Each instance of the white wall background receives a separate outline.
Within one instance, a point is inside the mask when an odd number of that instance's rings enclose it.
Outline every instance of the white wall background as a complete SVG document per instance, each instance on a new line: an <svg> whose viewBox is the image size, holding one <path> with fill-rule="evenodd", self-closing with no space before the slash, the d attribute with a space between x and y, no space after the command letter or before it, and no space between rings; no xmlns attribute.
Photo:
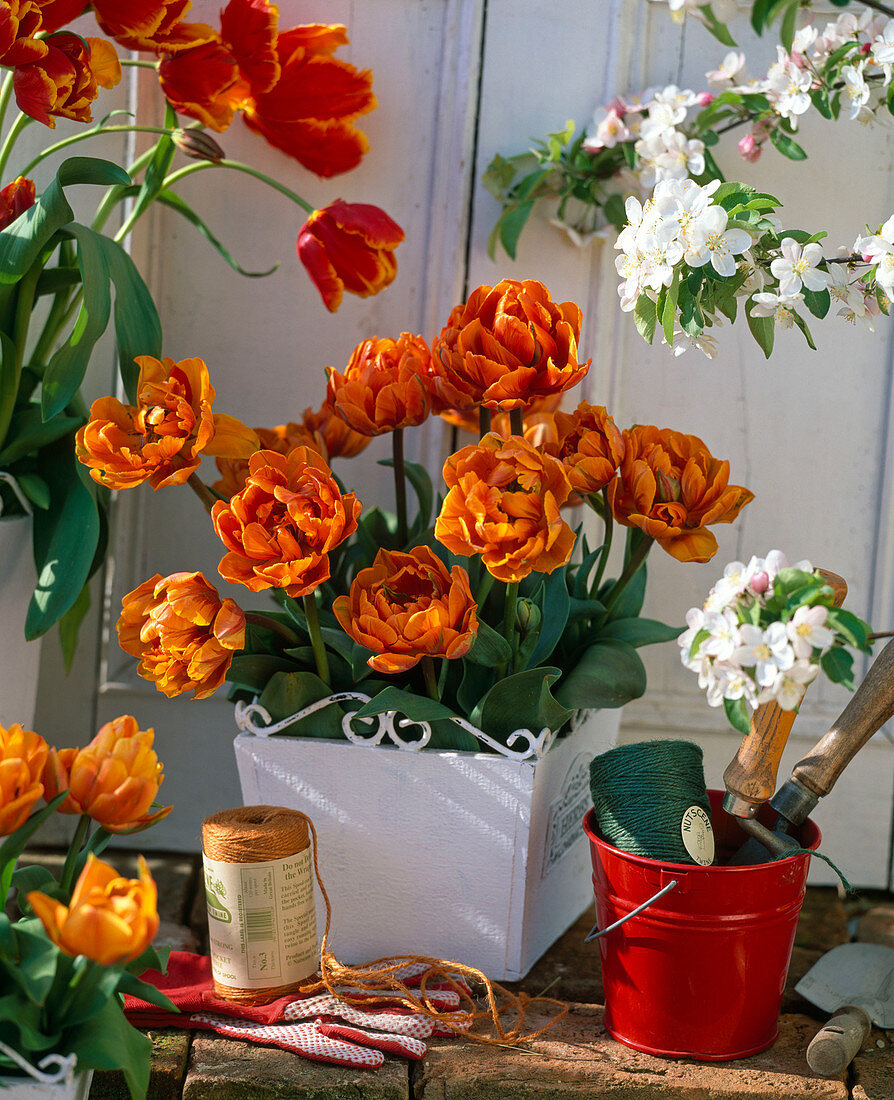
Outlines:
<svg viewBox="0 0 894 1100"><path fill-rule="evenodd" d="M558 300L573 299L584 308L582 351L594 358L584 397L608 406L619 424L654 423L699 435L757 495L735 526L716 529L722 548L712 564L684 566L654 551L645 613L676 623L702 598L727 561L778 548L843 574L851 587L847 605L882 629L894 627L894 511L891 507L891 329L882 318L875 335L834 320L813 326L819 351L811 353L798 333L779 333L774 357L767 363L745 329L725 330L713 362L693 351L675 360L665 347L648 348L618 308L611 242L581 251L543 218L533 217L514 264L504 254L490 262L485 245L499 207L478 181L494 153L513 154L572 117L580 124L615 93L671 82L697 88L726 51L695 22L679 29L663 5L637 0L280 0L280 25L344 21L352 42L344 57L374 71L378 109L358 122L372 148L357 172L320 182L236 123L220 139L229 156L263 168L320 206L336 197L381 204L405 229L397 280L385 294L363 301L347 296L337 315L327 314L293 252L303 215L291 202L242 175L215 170L198 173L182 189L245 266L261 269L281 260L275 276L248 281L230 270L187 224L160 210L139 232L133 251L160 304L167 356L205 358L217 392L216 407L258 426L279 423L322 401L325 364L342 366L359 339L409 330L433 337L465 290L509 276L541 279ZM187 491L144 491L121 494L115 509L114 563L107 578L107 616L95 615L71 678L61 682L54 641L45 644L37 728L58 743L83 744L101 722L126 711L154 728L167 776L162 792L177 811L143 840L161 847L198 848L201 816L240 801L232 753L233 713L222 697L207 702L169 701L134 675L132 664L107 637L124 593L155 572L202 568L212 576L222 552L198 504ZM726 172L780 196L791 227L828 228L830 245L850 244L865 223L883 221L894 209L891 132L815 119L801 129L810 160L793 165L771 150L753 167L739 160L732 140L717 155ZM853 881L869 886L889 883L894 749L881 735L862 751L817 816L827 838L824 847ZM717 786L739 740L708 707L671 645L647 651L648 695L625 709L623 738L694 736L705 749L709 786ZM806 752L846 702L847 694L815 684L797 721L783 770ZM338 469L364 499L389 499L389 477L372 462L387 451L378 440L361 461ZM736 27L756 74L774 57L773 41L752 39L742 17ZM416 455L435 459L445 443L435 424L413 437ZM149 78L139 89L141 117L161 101ZM219 0L196 0L193 17L216 23Z"/></svg>

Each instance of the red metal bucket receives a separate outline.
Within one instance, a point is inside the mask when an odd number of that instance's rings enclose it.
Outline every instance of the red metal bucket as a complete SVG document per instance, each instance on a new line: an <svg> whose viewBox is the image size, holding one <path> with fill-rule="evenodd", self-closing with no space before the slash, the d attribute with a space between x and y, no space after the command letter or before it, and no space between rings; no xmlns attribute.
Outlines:
<svg viewBox="0 0 894 1100"><path fill-rule="evenodd" d="M615 1040L652 1055L718 1061L747 1057L772 1045L778 1034L778 1016L808 874L809 856L801 854L766 864L737 867L662 863L618 850L598 837L592 809L583 821L590 842L598 927L603 930L643 904L674 880L677 884L641 913L599 939L605 997L605 1027ZM748 839L734 819L721 810L723 792L709 791L718 863ZM817 849L821 838L819 829L809 820L799 829L798 840L803 848Z"/></svg>

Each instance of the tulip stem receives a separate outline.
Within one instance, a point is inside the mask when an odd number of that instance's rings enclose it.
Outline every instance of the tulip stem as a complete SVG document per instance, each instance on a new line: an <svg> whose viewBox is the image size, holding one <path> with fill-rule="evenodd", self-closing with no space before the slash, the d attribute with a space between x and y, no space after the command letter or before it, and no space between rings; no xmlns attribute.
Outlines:
<svg viewBox="0 0 894 1100"><path fill-rule="evenodd" d="M490 409L482 405L479 408L479 437L481 438L491 431L492 423L492 414Z"/></svg>
<svg viewBox="0 0 894 1100"><path fill-rule="evenodd" d="M86 840L91 820L89 814L82 814L79 821L67 855L60 880L60 887L67 901L71 893L74 875L78 862L78 858Z"/></svg>
<svg viewBox="0 0 894 1100"><path fill-rule="evenodd" d="M169 187L178 182L183 178L198 171L212 167L222 167L244 172L264 182L290 199L310 214L315 213L315 208L294 191L249 165L225 159L215 163L205 161L193 163L175 171L166 177L164 181L164 186Z"/></svg>
<svg viewBox="0 0 894 1100"><path fill-rule="evenodd" d="M135 132L152 133L160 135L170 135L170 130L160 127L121 124L117 125L100 127L96 126L63 139L43 149L18 174L27 178L37 165L55 153L78 142L110 133L122 133ZM155 145L151 151L155 152Z"/></svg>
<svg viewBox="0 0 894 1100"><path fill-rule="evenodd" d="M510 434L523 437L524 433L523 418L523 412L521 408L516 408L509 411L510 429Z"/></svg>
<svg viewBox="0 0 894 1100"><path fill-rule="evenodd" d="M246 623L277 633L290 647L296 647L303 644L300 638L284 624L260 612L245 612L244 615Z"/></svg>
<svg viewBox="0 0 894 1100"><path fill-rule="evenodd" d="M397 526L397 540L400 548L404 548L408 540L406 482L404 461L403 428L397 428L392 433L393 464L396 500Z"/></svg>
<svg viewBox="0 0 894 1100"><path fill-rule="evenodd" d="M435 673L433 657L427 654L421 658L421 666L427 690L430 697L434 700L440 702L440 695L438 681Z"/></svg>
<svg viewBox="0 0 894 1100"><path fill-rule="evenodd" d="M328 659L324 642L321 633L315 599L313 594L302 596L302 602L319 678L329 687L331 686Z"/></svg>
<svg viewBox="0 0 894 1100"><path fill-rule="evenodd" d="M479 614L481 613L485 604L494 582L494 577L489 571L485 570L484 575L479 585L475 598Z"/></svg>
<svg viewBox="0 0 894 1100"><path fill-rule="evenodd" d="M6 164L18 137L21 131L33 120L22 112L16 118L11 126L7 135L0 149L0 179L5 174Z"/></svg>
<svg viewBox="0 0 894 1100"><path fill-rule="evenodd" d="M643 536L629 558L619 578L612 588L605 602L605 610L600 620L600 625L607 621L620 596L628 584L645 560L654 541L653 537Z"/></svg>
<svg viewBox="0 0 894 1100"><path fill-rule="evenodd" d="M514 666L516 655L515 631L516 623L516 613L519 585L518 581L506 583L504 619L504 636L512 649L512 655L509 661L499 667L498 674L499 678L504 677L508 669Z"/></svg>
<svg viewBox="0 0 894 1100"><path fill-rule="evenodd" d="M603 489L602 493L604 504L604 509L601 514L604 524L604 540L601 556L590 592L590 598L595 599L600 586L611 550L614 528L613 514L607 500L607 489Z"/></svg>
<svg viewBox="0 0 894 1100"><path fill-rule="evenodd" d="M202 502L207 511L210 513L213 506L219 499L213 491L194 472L188 478L187 483L193 490Z"/></svg>

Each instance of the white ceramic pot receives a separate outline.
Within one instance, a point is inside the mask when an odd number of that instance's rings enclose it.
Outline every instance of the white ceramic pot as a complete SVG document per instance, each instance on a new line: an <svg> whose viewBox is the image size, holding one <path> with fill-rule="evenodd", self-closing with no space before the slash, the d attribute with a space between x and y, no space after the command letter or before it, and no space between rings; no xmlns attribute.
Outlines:
<svg viewBox="0 0 894 1100"><path fill-rule="evenodd" d="M342 741L240 734L234 741L244 804L273 804L300 810L310 817L318 832L320 871L332 905L331 949L343 961L354 964L393 954L426 954L478 967L494 980L518 980L593 901L588 846L580 825L589 805L589 761L618 742L620 710L589 712L575 731L555 741L540 759L514 760L495 754L458 751L408 751L382 743L371 748ZM325 911L317 898L318 931L322 931Z"/></svg>
<svg viewBox="0 0 894 1100"><path fill-rule="evenodd" d="M0 621L2 628L0 635L0 725L19 723L27 728L33 728L40 656L40 640L26 642L24 634L24 624L27 610L36 581L32 554L30 517L0 518Z"/></svg>

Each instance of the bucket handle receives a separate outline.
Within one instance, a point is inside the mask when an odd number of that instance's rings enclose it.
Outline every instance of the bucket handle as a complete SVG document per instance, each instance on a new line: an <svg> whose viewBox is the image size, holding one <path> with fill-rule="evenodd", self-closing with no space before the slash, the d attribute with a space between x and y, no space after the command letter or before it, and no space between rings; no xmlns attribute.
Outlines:
<svg viewBox="0 0 894 1100"><path fill-rule="evenodd" d="M678 879L673 879L650 898L626 915L602 930L598 930L598 922L593 927L585 938L584 942L589 942L598 939L622 925L648 908L678 885Z"/></svg>

